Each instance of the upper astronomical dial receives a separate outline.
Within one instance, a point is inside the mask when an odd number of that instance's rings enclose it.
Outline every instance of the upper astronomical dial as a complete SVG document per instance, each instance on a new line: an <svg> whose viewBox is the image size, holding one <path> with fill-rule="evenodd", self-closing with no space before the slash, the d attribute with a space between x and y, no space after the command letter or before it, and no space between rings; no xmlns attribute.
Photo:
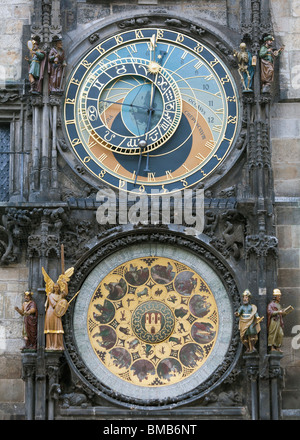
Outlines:
<svg viewBox="0 0 300 440"><path fill-rule="evenodd" d="M146 141L147 145L143 152L154 150L168 140L175 131L180 121L182 110L180 91L172 76L157 63L154 67L151 61L135 58L119 58L113 61L103 60L94 67L85 78L79 92L80 111L77 115L77 122L83 121L86 130L95 142L110 150L124 154L139 154L141 149L140 145L141 141ZM121 117L120 123L113 128L110 122L115 119L117 112Z"/></svg>
<svg viewBox="0 0 300 440"><path fill-rule="evenodd" d="M138 187L140 191L150 193L152 189L175 191L192 186L212 173L227 155L235 139L239 125L239 105L236 87L229 71L219 57L208 47L188 36L169 30L151 28L128 31L109 38L92 49L81 61L71 75L66 92L64 108L64 119L67 136L77 156L93 175L114 187L130 190Z"/></svg>

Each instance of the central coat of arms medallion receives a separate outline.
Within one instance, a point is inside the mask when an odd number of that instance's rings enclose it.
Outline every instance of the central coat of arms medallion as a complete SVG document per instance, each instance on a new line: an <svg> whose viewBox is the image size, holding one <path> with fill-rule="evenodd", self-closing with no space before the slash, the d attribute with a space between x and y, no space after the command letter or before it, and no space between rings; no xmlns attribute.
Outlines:
<svg viewBox="0 0 300 440"><path fill-rule="evenodd" d="M160 343L170 337L173 331L175 324L175 317L173 314L171 309L165 304L159 301L150 300L142 303L135 309L132 315L132 321L131 323L133 331L138 338L147 343L154 344Z"/></svg>

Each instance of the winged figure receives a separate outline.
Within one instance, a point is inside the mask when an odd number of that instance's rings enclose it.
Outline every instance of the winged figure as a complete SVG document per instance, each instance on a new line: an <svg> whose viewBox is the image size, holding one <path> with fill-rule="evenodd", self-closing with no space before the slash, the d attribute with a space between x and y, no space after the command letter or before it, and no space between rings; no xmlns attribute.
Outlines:
<svg viewBox="0 0 300 440"><path fill-rule="evenodd" d="M74 267L72 267L68 269L58 277L57 284L59 285L61 293L65 293L67 288L67 284L69 281L74 272ZM45 288L47 296L51 292L53 292L53 288L55 283L46 272L44 268L42 266L42 271L44 278L44 279L46 286Z"/></svg>
<svg viewBox="0 0 300 440"><path fill-rule="evenodd" d="M64 333L61 319L62 313L57 313L57 306L64 309L64 313L67 309L68 303L65 299L68 293L68 283L74 272L74 268L71 267L60 275L56 283L51 278L42 267L42 271L46 287L45 287L47 298L45 305L46 312L45 317L44 332L46 336L46 350L64 350L63 341L63 333Z"/></svg>

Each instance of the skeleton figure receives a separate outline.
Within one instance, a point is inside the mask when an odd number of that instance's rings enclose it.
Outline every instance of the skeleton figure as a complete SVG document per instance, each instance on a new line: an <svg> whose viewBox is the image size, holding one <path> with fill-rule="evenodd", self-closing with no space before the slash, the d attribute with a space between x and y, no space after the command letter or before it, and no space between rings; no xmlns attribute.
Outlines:
<svg viewBox="0 0 300 440"><path fill-rule="evenodd" d="M238 63L238 71L240 76L244 91L248 92L252 91L252 85L254 73L254 67L256 63L256 60L248 50L245 43L241 43L239 52L235 51L233 55L237 57Z"/></svg>

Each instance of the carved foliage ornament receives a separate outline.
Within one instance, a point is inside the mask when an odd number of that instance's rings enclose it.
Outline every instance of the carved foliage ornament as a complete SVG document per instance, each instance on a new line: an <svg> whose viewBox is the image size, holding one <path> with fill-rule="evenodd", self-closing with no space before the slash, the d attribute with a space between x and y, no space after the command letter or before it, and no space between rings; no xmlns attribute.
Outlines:
<svg viewBox="0 0 300 440"><path fill-rule="evenodd" d="M261 257L262 256L266 256L270 253L274 253L276 257L278 253L278 240L275 236L263 235L255 234L257 235L252 235L246 236L245 251L247 258L253 253L257 256Z"/></svg>

